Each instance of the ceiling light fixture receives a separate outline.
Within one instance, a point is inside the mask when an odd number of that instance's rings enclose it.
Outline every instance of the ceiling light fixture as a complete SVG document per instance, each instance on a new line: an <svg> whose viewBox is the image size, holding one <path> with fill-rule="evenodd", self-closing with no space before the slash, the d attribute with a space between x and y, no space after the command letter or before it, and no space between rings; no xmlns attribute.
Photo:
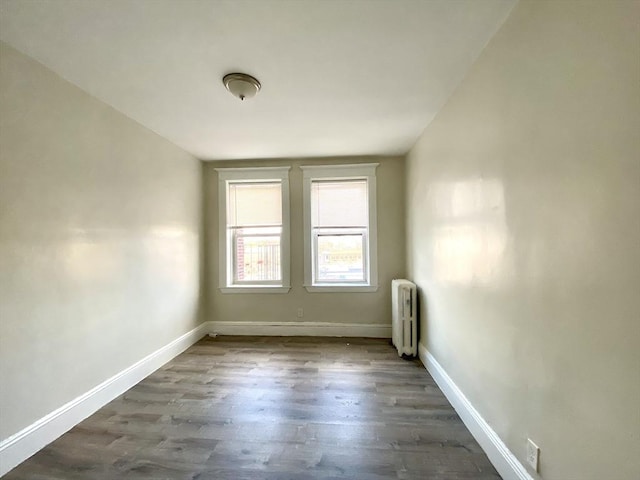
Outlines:
<svg viewBox="0 0 640 480"><path fill-rule="evenodd" d="M261 88L260 82L255 78L249 75L241 73L231 73L223 76L223 82L227 90L242 101L246 99L255 96Z"/></svg>

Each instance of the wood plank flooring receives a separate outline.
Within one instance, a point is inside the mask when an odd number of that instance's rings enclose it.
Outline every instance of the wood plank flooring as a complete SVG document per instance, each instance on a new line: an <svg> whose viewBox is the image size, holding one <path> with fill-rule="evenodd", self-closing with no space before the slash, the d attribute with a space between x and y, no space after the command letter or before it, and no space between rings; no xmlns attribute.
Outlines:
<svg viewBox="0 0 640 480"><path fill-rule="evenodd" d="M400 359L387 340L301 337L226 337L203 339L6 475L6 480L23 479L92 479L270 480L345 479L370 480L386 479L421 480L501 479L497 473L420 362Z"/></svg>

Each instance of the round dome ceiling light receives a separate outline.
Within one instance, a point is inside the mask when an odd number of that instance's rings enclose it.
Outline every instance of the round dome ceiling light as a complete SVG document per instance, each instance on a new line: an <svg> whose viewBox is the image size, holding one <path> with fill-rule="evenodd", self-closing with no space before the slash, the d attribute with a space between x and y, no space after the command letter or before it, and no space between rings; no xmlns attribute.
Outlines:
<svg viewBox="0 0 640 480"><path fill-rule="evenodd" d="M241 73L231 73L223 76L223 82L227 90L242 101L248 98L255 96L262 86L257 79L249 75Z"/></svg>

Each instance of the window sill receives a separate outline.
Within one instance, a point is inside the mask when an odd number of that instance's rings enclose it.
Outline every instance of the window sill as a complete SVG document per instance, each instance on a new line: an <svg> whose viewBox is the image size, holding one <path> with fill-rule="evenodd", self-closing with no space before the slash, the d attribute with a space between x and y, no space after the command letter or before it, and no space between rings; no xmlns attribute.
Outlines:
<svg viewBox="0 0 640 480"><path fill-rule="evenodd" d="M289 286L234 286L230 287L223 287L218 289L224 294L252 294L256 293L275 294L288 293L291 287Z"/></svg>
<svg viewBox="0 0 640 480"><path fill-rule="evenodd" d="M305 285L306 290L311 293L345 293L376 292L380 286L376 285L359 285L337 284L329 284L325 285Z"/></svg>

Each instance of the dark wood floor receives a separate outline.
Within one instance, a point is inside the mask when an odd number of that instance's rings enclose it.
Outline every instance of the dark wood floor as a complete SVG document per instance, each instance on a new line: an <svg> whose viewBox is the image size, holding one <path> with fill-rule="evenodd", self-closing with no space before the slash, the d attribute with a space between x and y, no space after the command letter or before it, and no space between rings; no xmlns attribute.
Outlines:
<svg viewBox="0 0 640 480"><path fill-rule="evenodd" d="M402 361L386 340L295 337L217 337L202 340L6 475L5 479L169 479L209 480L401 479L500 479L498 474L419 361Z"/></svg>

